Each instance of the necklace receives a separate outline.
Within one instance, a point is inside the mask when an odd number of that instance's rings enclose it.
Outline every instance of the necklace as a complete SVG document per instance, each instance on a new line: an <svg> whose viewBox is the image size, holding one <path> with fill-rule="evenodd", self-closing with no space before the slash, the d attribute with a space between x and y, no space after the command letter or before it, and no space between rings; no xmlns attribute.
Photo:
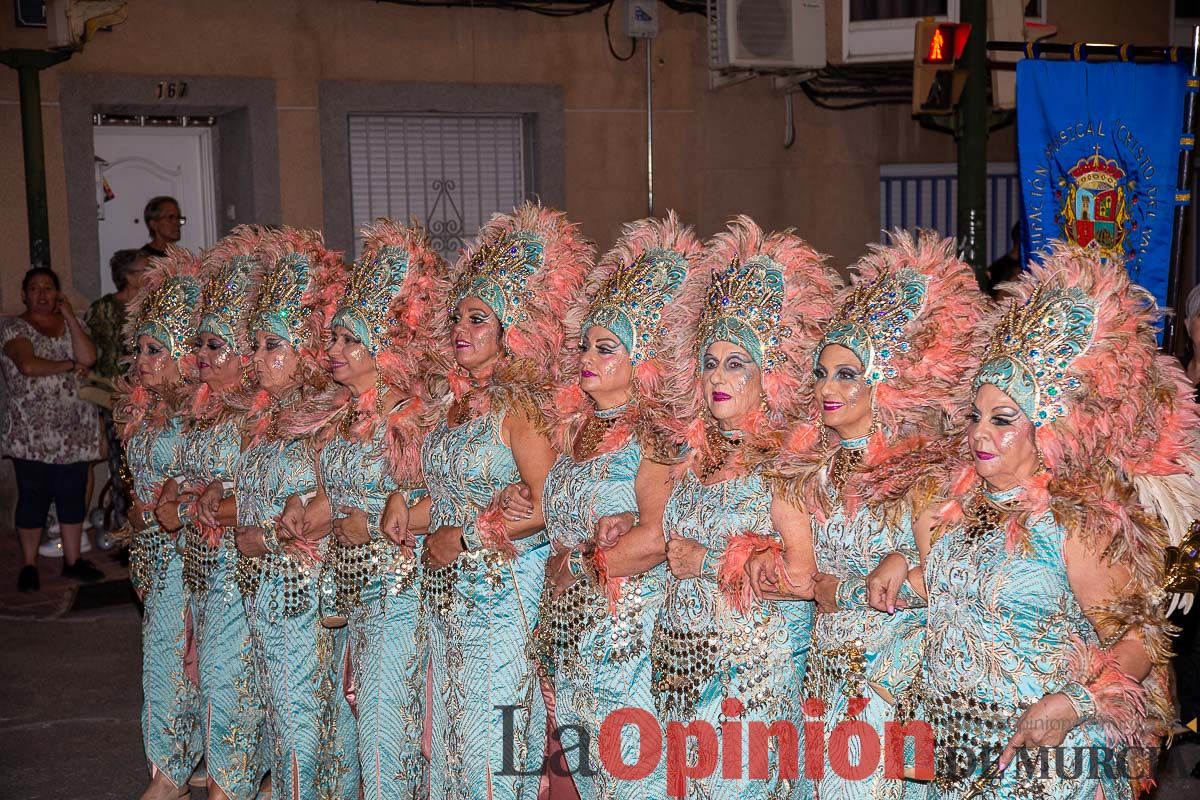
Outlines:
<svg viewBox="0 0 1200 800"><path fill-rule="evenodd" d="M586 420L576 436L574 449L576 461L585 461L590 459L596 452L606 435L621 421L629 407L628 403L614 408L594 411Z"/></svg>
<svg viewBox="0 0 1200 800"><path fill-rule="evenodd" d="M700 465L699 474L701 482L706 482L725 465L729 455L733 453L743 443L744 437L741 431L723 431L717 425L709 423L706 427L706 445L704 458Z"/></svg>
<svg viewBox="0 0 1200 800"><path fill-rule="evenodd" d="M866 448L856 448L840 447L834 454L829 473L830 485L836 497L840 497L850 475L857 471L863 460Z"/></svg>

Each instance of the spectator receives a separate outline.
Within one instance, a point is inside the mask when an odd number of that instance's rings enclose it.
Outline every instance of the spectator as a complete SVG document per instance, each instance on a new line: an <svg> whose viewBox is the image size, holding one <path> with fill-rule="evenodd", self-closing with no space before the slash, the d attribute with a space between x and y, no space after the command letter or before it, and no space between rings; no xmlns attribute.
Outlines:
<svg viewBox="0 0 1200 800"><path fill-rule="evenodd" d="M88 329L98 353L93 375L108 384L125 372L124 359L128 356L122 338L127 304L135 297L143 282L143 277L148 267L147 257L137 249L118 250L110 260L112 279L118 291L104 296L91 305L85 317ZM123 527L129 503L121 471L123 451L112 416L110 402L100 407L102 457L107 459L110 474L112 515L109 530ZM101 396L111 396L111 392L104 392ZM110 385L101 388L110 391Z"/></svg>
<svg viewBox="0 0 1200 800"><path fill-rule="evenodd" d="M1022 270L1020 255L1021 230L1019 221L1013 227L1010 234L1011 240L1010 250L990 265L988 269L988 281L987 292L994 299L998 298L999 292L997 288L1000 284L1016 279L1020 274Z"/></svg>
<svg viewBox="0 0 1200 800"><path fill-rule="evenodd" d="M141 248L141 252L149 257L165 257L167 245L177 243L181 237L181 229L186 223L186 217L182 216L179 205L172 196L158 196L151 199L144 208L143 219L152 240Z"/></svg>
<svg viewBox="0 0 1200 800"><path fill-rule="evenodd" d="M122 360L128 356L122 340L126 306L135 297L143 282L143 277L148 267L148 259L140 250L126 249L115 252L110 260L110 268L113 282L118 291L103 296L90 306L85 317L88 329L97 351L97 359L94 370L99 376L109 380L119 377L124 371Z"/></svg>
<svg viewBox="0 0 1200 800"><path fill-rule="evenodd" d="M102 577L102 572L79 555L86 506L85 497L89 462L98 459L98 428L93 407L78 397L77 379L86 376L96 359L96 349L77 318L55 272L47 268L29 269L22 282L22 296L27 311L0 324L0 368L9 390L6 435L3 440L3 455L13 460L18 493L16 521L24 562L18 581L18 590L31 591L41 588L37 567L38 546L51 502L56 507L61 528L64 577L91 582Z"/></svg>

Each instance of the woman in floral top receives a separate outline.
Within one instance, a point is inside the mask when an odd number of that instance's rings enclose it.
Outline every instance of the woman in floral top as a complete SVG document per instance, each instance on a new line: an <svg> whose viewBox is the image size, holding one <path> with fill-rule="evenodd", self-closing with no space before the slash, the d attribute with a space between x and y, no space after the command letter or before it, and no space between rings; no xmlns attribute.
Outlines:
<svg viewBox="0 0 1200 800"><path fill-rule="evenodd" d="M98 580L103 574L79 555L85 503L88 462L98 458L98 428L94 408L77 396L77 378L85 376L96 359L96 350L66 297L62 294L58 275L46 267L28 270L22 282L22 296L27 311L0 323L0 343L5 358L0 358L0 369L9 392L3 455L13 460L18 492L15 520L25 562L17 583L21 592L40 589L37 565L38 545L51 502L55 503L61 527L64 557L63 576L83 580Z"/></svg>

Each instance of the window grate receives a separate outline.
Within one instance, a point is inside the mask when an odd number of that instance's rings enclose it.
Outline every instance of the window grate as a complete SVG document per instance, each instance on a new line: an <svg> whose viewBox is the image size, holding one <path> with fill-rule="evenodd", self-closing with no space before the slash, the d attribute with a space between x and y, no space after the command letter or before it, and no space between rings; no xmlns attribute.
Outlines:
<svg viewBox="0 0 1200 800"><path fill-rule="evenodd" d="M508 211L533 194L528 118L519 115L431 114L352 114L347 121L356 254L361 251L360 229L383 215L404 223L413 219L425 227L435 248L451 262L484 223L497 211Z"/></svg>

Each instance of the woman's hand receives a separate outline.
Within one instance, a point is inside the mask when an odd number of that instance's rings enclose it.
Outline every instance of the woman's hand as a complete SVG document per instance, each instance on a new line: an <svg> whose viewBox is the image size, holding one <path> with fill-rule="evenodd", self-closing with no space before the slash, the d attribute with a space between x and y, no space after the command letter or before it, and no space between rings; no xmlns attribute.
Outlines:
<svg viewBox="0 0 1200 800"><path fill-rule="evenodd" d="M408 533L409 515L409 508L406 495L402 492L394 492L387 498L381 521L381 529L384 536L397 546L412 548L415 544L415 537Z"/></svg>
<svg viewBox="0 0 1200 800"><path fill-rule="evenodd" d="M1073 705L1065 695L1056 693L1044 696L1025 711L1017 723L1017 731L1000 756L1000 770L1006 768L1020 748L1056 747L1062 744L1068 732L1078 724L1079 719Z"/></svg>
<svg viewBox="0 0 1200 800"><path fill-rule="evenodd" d="M332 532L342 546L358 546L370 542L370 534L367 515L360 509L348 506L339 506L338 513L344 516L332 519Z"/></svg>
<svg viewBox="0 0 1200 800"><path fill-rule="evenodd" d="M130 512L127 516L127 520L130 526L135 533L143 533L149 526L144 516L145 512L152 510L147 505L140 502L135 502Z"/></svg>
<svg viewBox="0 0 1200 800"><path fill-rule="evenodd" d="M235 544L240 554L250 557L260 557L266 555L270 552L265 545L264 536L265 530L258 526L238 526L234 528Z"/></svg>
<svg viewBox="0 0 1200 800"><path fill-rule="evenodd" d="M179 504L187 498L180 494L175 484L171 482L160 496L154 511L156 519L167 533L176 533L181 529L182 523L178 515Z"/></svg>
<svg viewBox="0 0 1200 800"><path fill-rule="evenodd" d="M401 493L395 493L388 497L381 523L381 531L388 540L400 548L407 557L412 558L417 543L415 535L409 532L408 528L410 512L406 497Z"/></svg>
<svg viewBox="0 0 1200 800"><path fill-rule="evenodd" d="M532 498L532 491L528 485L522 482L508 485L499 494L499 505L504 519L511 522L519 522L529 519L535 510Z"/></svg>
<svg viewBox="0 0 1200 800"><path fill-rule="evenodd" d="M305 506L303 501L299 495L294 494L289 496L285 502L284 507L277 524L276 535L281 544L304 537L304 526Z"/></svg>
<svg viewBox="0 0 1200 800"><path fill-rule="evenodd" d="M597 546L603 549L608 549L614 546L620 537L632 530L636 522L635 515L630 512L624 512L619 514L602 517L597 522L594 538Z"/></svg>
<svg viewBox="0 0 1200 800"><path fill-rule="evenodd" d="M555 552L551 555L547 563L546 574L553 587L553 597L559 597L577 581L576 577L570 572L569 563L573 549L563 549Z"/></svg>
<svg viewBox="0 0 1200 800"><path fill-rule="evenodd" d="M907 579L909 571L908 562L901 553L893 552L886 556L874 570L866 577L866 584L869 604L876 610L894 614L897 609L904 609L908 607L907 601L897 598Z"/></svg>
<svg viewBox="0 0 1200 800"><path fill-rule="evenodd" d="M426 538L423 554L423 559L426 569L435 570L443 568L454 562L463 551L461 544L462 528L458 526L443 526Z"/></svg>
<svg viewBox="0 0 1200 800"><path fill-rule="evenodd" d="M707 549L694 540L682 537L672 536L668 539L666 546L668 566L673 574L681 579L700 577L704 558L707 553Z"/></svg>
<svg viewBox="0 0 1200 800"><path fill-rule="evenodd" d="M841 581L835 576L823 573L817 573L813 579L814 585L813 590L818 612L823 613L833 613L838 611L836 592Z"/></svg>
<svg viewBox="0 0 1200 800"><path fill-rule="evenodd" d="M202 525L211 528L217 528L221 527L218 517L219 507L224 495L224 489L221 481L212 481L203 491L197 499L195 508L197 518Z"/></svg>

